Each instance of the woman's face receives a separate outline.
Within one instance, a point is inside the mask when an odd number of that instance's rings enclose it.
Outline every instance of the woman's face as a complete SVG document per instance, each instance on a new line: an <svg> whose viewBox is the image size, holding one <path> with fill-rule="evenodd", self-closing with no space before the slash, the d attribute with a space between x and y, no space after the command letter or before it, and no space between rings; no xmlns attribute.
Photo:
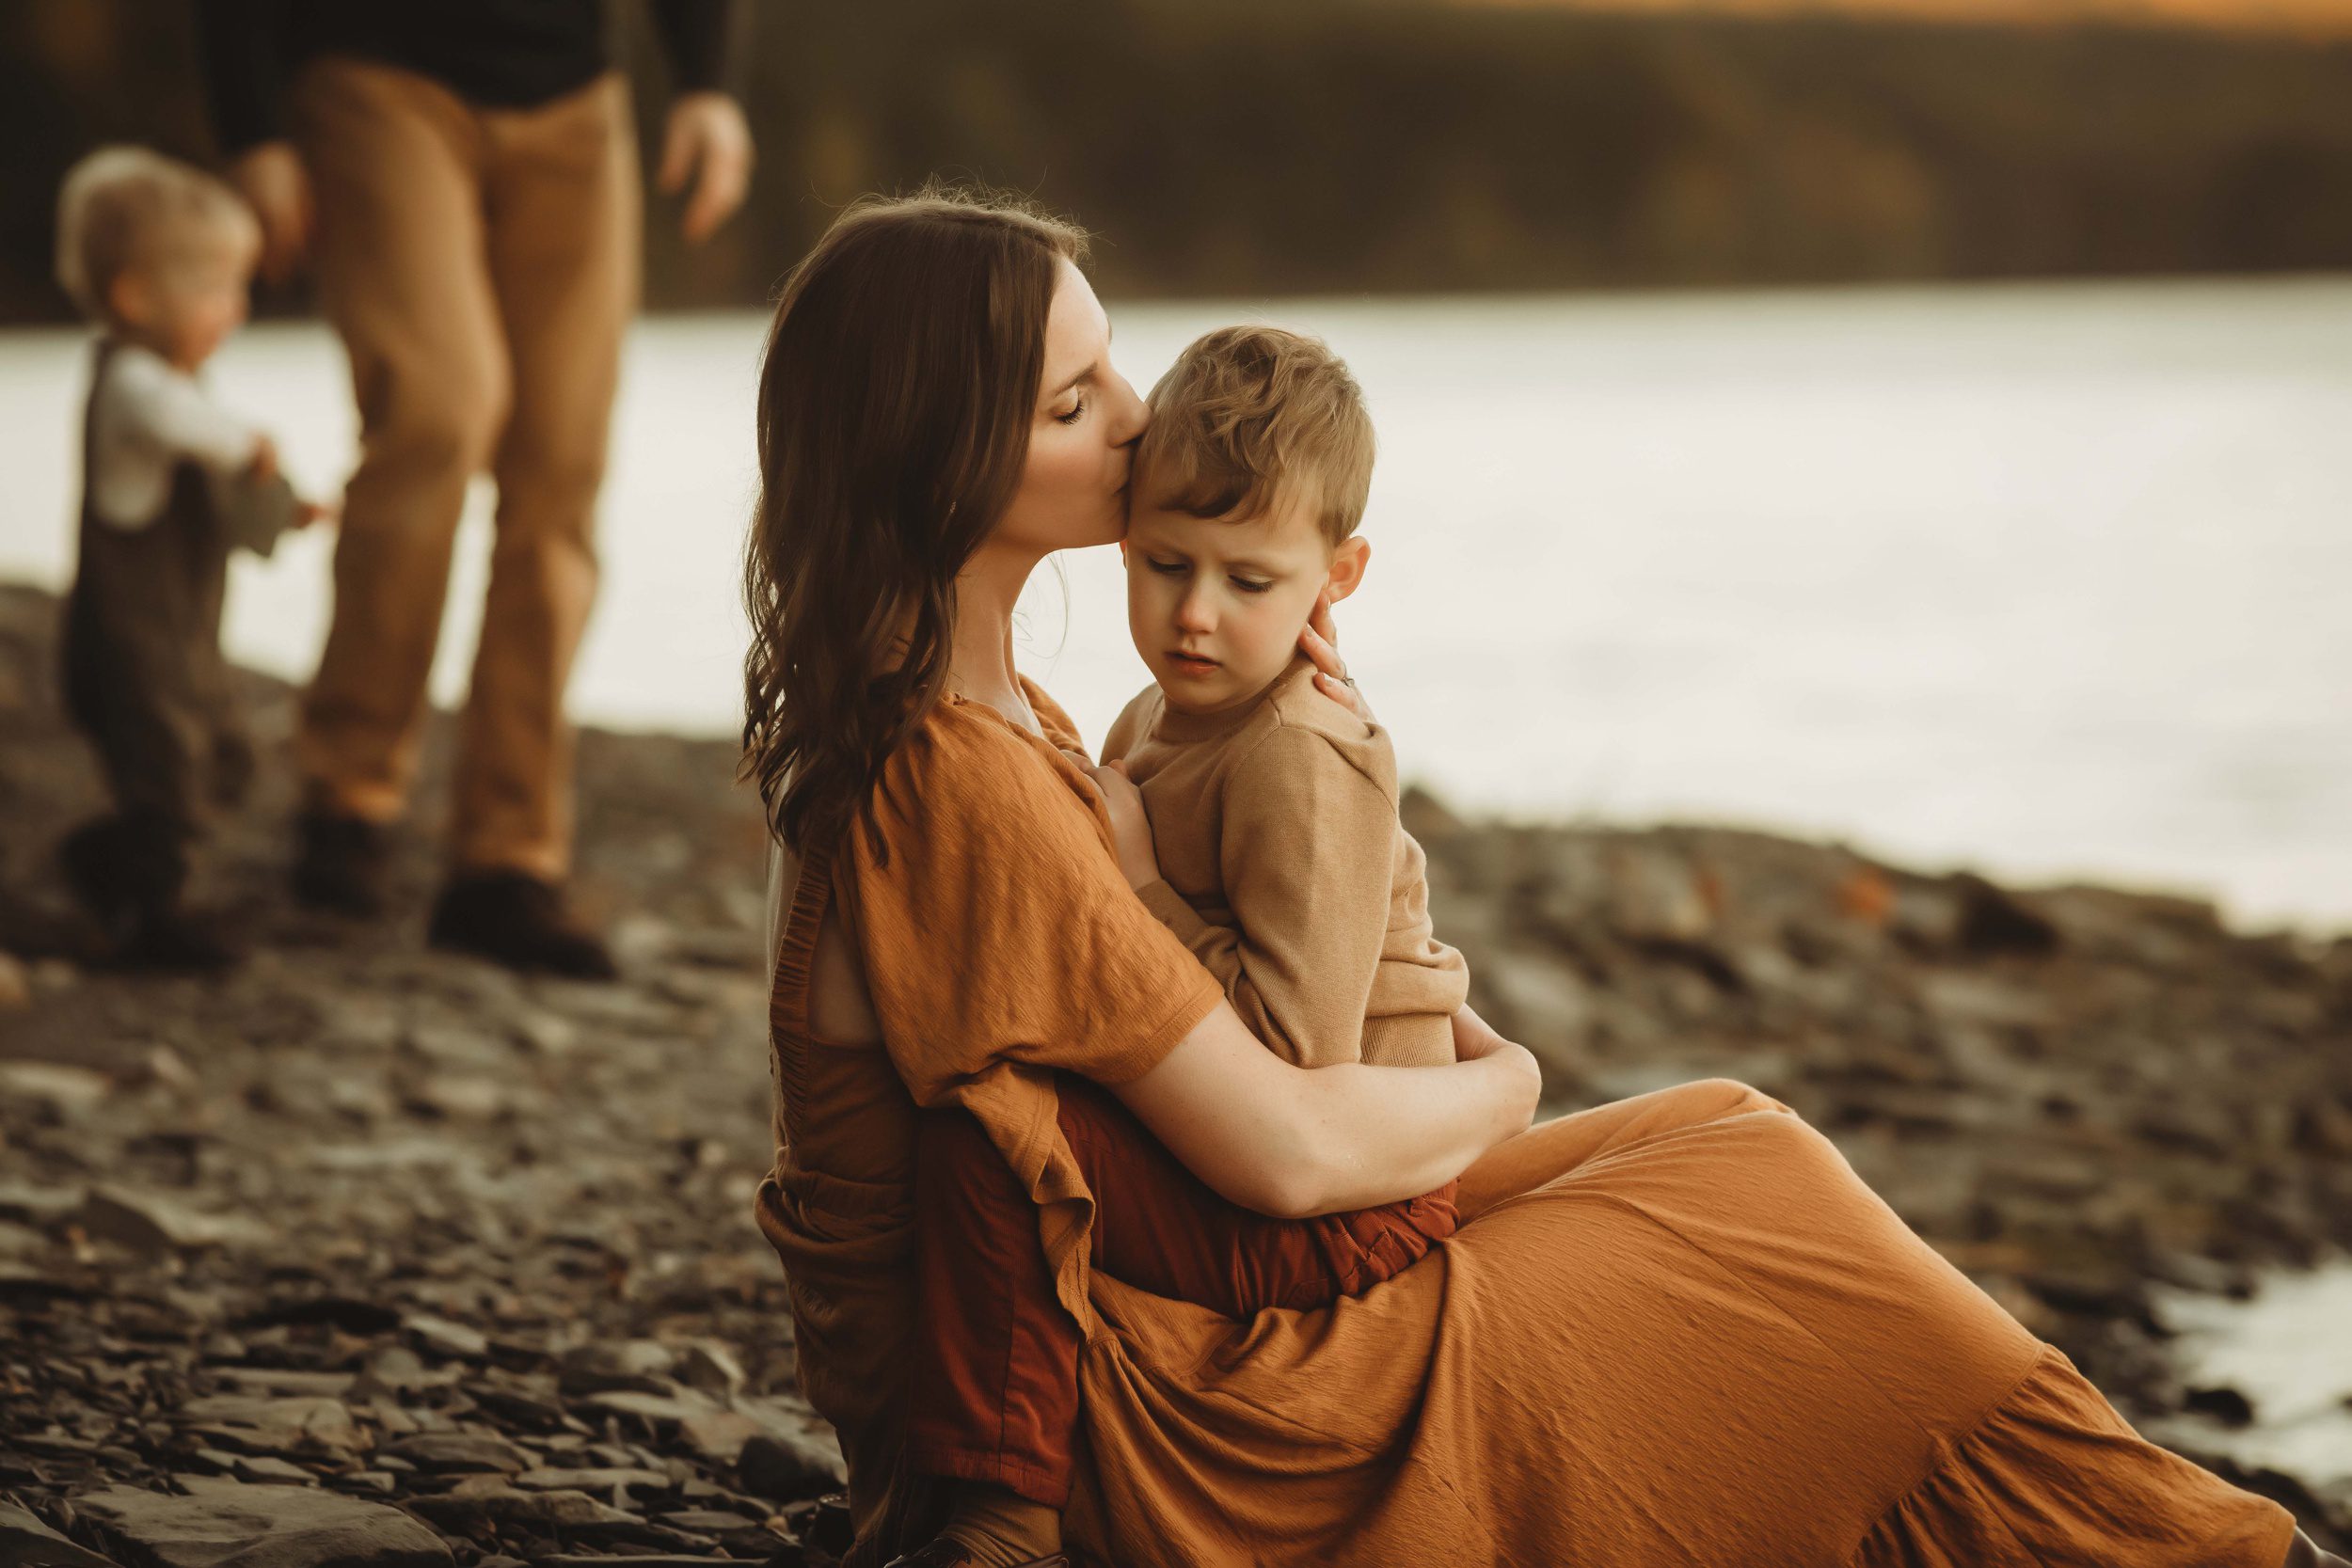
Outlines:
<svg viewBox="0 0 2352 1568"><path fill-rule="evenodd" d="M1032 414L1028 448L1022 477L993 535L993 541L1041 553L1115 542L1123 535L1133 448L1149 420L1144 404L1109 360L1110 327L1103 309L1080 270L1062 260L1045 331L1039 400Z"/></svg>

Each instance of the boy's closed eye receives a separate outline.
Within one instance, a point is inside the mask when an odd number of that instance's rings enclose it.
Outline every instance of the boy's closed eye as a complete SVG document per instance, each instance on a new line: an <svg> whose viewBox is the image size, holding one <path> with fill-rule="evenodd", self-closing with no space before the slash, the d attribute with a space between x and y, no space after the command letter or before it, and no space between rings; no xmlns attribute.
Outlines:
<svg viewBox="0 0 2352 1568"><path fill-rule="evenodd" d="M1148 569L1159 575L1174 578L1189 575L1191 568L1190 563L1183 561L1146 556L1145 561ZM1231 574L1227 578L1232 586L1245 593L1261 594L1267 592L1275 585L1273 580L1251 578L1238 574Z"/></svg>

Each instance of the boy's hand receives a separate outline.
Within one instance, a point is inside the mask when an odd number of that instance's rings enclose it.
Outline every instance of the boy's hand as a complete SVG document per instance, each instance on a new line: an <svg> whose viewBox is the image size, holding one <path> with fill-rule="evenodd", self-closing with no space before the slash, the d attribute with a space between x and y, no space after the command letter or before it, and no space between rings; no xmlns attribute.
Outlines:
<svg viewBox="0 0 2352 1568"><path fill-rule="evenodd" d="M258 265L263 278L272 283L284 283L306 259L315 220L312 193L307 170L292 142L271 140L249 149L231 165L230 180L252 208L262 230L262 249Z"/></svg>
<svg viewBox="0 0 2352 1568"><path fill-rule="evenodd" d="M1318 594L1315 607L1299 637L1298 647L1317 668L1315 683L1320 691L1349 709L1368 724L1377 722L1368 704L1348 674L1336 648L1336 626L1331 614L1331 600L1327 588Z"/></svg>
<svg viewBox="0 0 2352 1568"><path fill-rule="evenodd" d="M1089 768L1086 770L1104 802L1112 826L1114 845L1120 868L1134 889L1139 890L1161 879L1148 815L1138 786L1128 777L1124 762L1116 762L1106 767Z"/></svg>

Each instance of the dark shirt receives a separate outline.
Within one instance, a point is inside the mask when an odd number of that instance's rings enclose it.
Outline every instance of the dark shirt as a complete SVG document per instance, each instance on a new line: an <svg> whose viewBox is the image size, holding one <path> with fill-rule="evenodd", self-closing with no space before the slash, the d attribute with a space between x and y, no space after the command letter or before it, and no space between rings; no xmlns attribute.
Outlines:
<svg viewBox="0 0 2352 1568"><path fill-rule="evenodd" d="M215 128L224 155L284 135L279 108L287 82L305 60L325 54L348 55L390 64L434 78L471 103L493 108L535 107L590 82L612 66L608 8L600 0L199 0L197 17ZM676 90L732 90L730 68L746 12L740 0L652 0L649 8L670 61Z"/></svg>

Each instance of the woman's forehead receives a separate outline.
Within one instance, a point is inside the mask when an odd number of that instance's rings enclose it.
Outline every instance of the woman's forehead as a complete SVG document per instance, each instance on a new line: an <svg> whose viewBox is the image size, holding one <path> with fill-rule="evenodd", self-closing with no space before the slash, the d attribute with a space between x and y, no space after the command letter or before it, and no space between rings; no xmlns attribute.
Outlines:
<svg viewBox="0 0 2352 1568"><path fill-rule="evenodd" d="M1044 344L1043 384L1049 388L1061 386L1081 373L1102 356L1111 336L1107 317L1083 273L1073 263L1064 259L1058 262L1058 278L1049 309Z"/></svg>

